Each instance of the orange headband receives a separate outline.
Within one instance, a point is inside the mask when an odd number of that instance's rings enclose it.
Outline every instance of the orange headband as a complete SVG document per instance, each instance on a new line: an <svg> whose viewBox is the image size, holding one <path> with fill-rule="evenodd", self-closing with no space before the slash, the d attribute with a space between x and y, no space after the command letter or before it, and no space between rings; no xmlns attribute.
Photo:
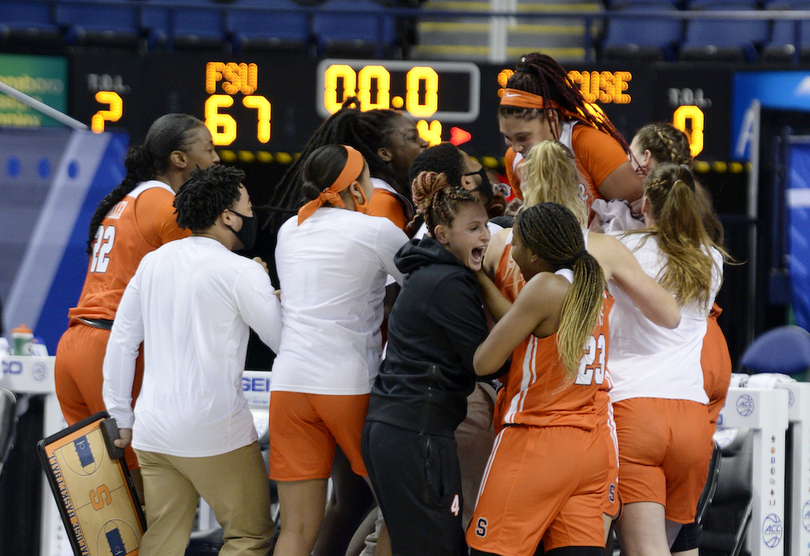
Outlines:
<svg viewBox="0 0 810 556"><path fill-rule="evenodd" d="M585 114L572 112L560 106L554 100L548 100L548 106L544 105L545 100L544 97L516 89L506 88L500 102L500 106L512 106L522 108L536 109L543 110L550 108L556 110L565 118L572 119L576 119L594 127L597 127L586 118ZM604 122L607 118L603 115L595 114L595 117Z"/></svg>
<svg viewBox="0 0 810 556"><path fill-rule="evenodd" d="M327 188L322 191L317 198L310 201L303 206L298 212L298 226L302 223L318 209L327 202L339 207L345 207L339 193L344 190L357 180L358 176L362 173L364 166L364 160L362 155L356 150L349 146L343 145L347 152L347 160L345 165L341 172L334 182Z"/></svg>
<svg viewBox="0 0 810 556"><path fill-rule="evenodd" d="M547 107L544 103L544 97L520 90L509 88L505 88L499 105L506 106L513 106L523 108L543 109L550 108L557 108L558 106L556 102L549 100Z"/></svg>

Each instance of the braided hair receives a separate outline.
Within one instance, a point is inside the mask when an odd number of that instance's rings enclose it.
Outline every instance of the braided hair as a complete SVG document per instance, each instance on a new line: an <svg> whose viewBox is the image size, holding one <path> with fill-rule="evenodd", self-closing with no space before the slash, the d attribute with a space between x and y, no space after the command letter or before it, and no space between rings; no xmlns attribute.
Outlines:
<svg viewBox="0 0 810 556"><path fill-rule="evenodd" d="M629 148L627 142L605 115L601 114L597 116L588 105L586 99L568 76L566 70L555 60L549 56L538 52L523 55L517 65L515 73L507 80L506 87L523 91L543 97L545 106L543 112L555 137L560 138L560 130L554 117L555 110L550 103L554 102L572 117L592 126L616 139L627 152ZM540 109L501 105L499 109L499 115L505 117L516 117L522 119L533 119L540 116Z"/></svg>
<svg viewBox="0 0 810 556"><path fill-rule="evenodd" d="M643 126L635 135L641 152L649 150L658 162L668 162L685 165L691 169L692 163L692 157L688 138L684 132L670 124L662 123L654 123Z"/></svg>
<svg viewBox="0 0 810 556"><path fill-rule="evenodd" d="M710 254L711 247L717 248L726 259L726 252L714 242L705 229L692 173L685 166L666 162L657 165L647 177L644 187L646 196L650 204L655 228L635 231L647 234L642 243L651 235L657 239L659 248L667 257L667 263L658 278L661 285L673 294L681 307L696 302L706 309L711 291L714 262Z"/></svg>
<svg viewBox="0 0 810 556"><path fill-rule="evenodd" d="M691 170L694 165L688 137L683 131L667 123L651 123L638 130L634 139L637 143L641 152L649 150L651 154L659 163L666 162L683 165ZM697 195L697 201L705 229L716 244L722 245L724 238L724 228L714 210L710 193L700 184L695 181L695 191Z"/></svg>
<svg viewBox="0 0 810 556"><path fill-rule="evenodd" d="M195 117L184 114L167 114L157 119L150 128L143 145L131 147L128 152L125 161L126 174L122 182L102 200L96 209L90 221L86 252L91 255L93 243L99 227L102 221L110 211L114 207L141 182L153 179L157 175L165 172L169 167L171 153L176 150L183 150L189 145L191 133L195 128L206 125Z"/></svg>
<svg viewBox="0 0 810 556"><path fill-rule="evenodd" d="M557 335L558 350L569 380L573 381L577 373L586 343L596 327L601 312L606 283L602 268L593 256L585 250L583 234L579 223L571 211L557 203L540 203L522 211L517 215L514 231L531 251L557 269L568 268L573 270L573 282L563 301Z"/></svg>
<svg viewBox="0 0 810 556"><path fill-rule="evenodd" d="M422 171L412 182L413 198L418 213L424 217L428 233L431 237L435 237L435 228L440 224L451 227L462 203L474 203L481 204L478 198L471 192L459 186L450 186L444 173Z"/></svg>

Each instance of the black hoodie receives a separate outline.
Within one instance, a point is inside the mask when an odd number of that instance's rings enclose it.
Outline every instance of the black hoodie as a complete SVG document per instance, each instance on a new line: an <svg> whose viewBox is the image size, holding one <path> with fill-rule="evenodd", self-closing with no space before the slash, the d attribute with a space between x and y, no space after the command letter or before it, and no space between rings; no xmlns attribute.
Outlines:
<svg viewBox="0 0 810 556"><path fill-rule="evenodd" d="M476 377L473 366L473 356L476 348L487 336L488 328L477 280L473 272L433 238L426 237L412 240L401 248L395 259L396 265L407 276L389 317L387 352L372 390L367 420L381 422L418 432L452 437L456 428L466 417L466 398L473 390Z"/></svg>

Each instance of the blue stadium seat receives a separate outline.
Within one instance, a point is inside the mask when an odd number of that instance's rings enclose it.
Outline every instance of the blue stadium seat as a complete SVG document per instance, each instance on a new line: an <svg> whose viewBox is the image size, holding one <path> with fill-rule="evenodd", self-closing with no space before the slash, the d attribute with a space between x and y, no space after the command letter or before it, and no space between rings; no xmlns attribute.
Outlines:
<svg viewBox="0 0 810 556"><path fill-rule="evenodd" d="M76 0L61 0L55 4L55 21L66 29L66 40L69 45L92 46L135 47L141 46L142 38L139 17L139 5L134 3L130 4L117 4Z"/></svg>
<svg viewBox="0 0 810 556"><path fill-rule="evenodd" d="M755 62L759 59L758 47L764 44L769 38L769 24L767 20L752 20L724 18L720 19L694 19L686 22L685 40L682 44L679 56L679 60L694 61ZM716 11L736 11L749 9L749 2L740 4L728 3L702 5L702 9Z"/></svg>
<svg viewBox="0 0 810 556"><path fill-rule="evenodd" d="M319 55L334 55L369 54L379 57L390 56L397 47L396 40L396 23L394 18L384 15L384 8L379 4L371 0L331 0L321 4L321 8L338 9L343 10L347 13L316 13L313 17L313 30Z"/></svg>
<svg viewBox="0 0 810 556"><path fill-rule="evenodd" d="M810 332L796 326L789 325L775 328L757 337L745 351L742 357L742 366L750 370L754 373L779 373L789 375L794 375L806 372L810 366Z"/></svg>
<svg viewBox="0 0 810 556"><path fill-rule="evenodd" d="M757 0L684 0L684 7L689 10L716 10L720 9L749 10L757 9L758 5Z"/></svg>
<svg viewBox="0 0 810 556"><path fill-rule="evenodd" d="M299 6L291 0L242 0L235 6L228 10L226 17L226 27L232 38L236 50L306 49L310 42L310 34L308 18L306 13L290 11L273 11L274 8L284 8L293 9Z"/></svg>
<svg viewBox="0 0 810 556"><path fill-rule="evenodd" d="M62 45L64 41L61 31L54 18L53 10L51 4L21 0L0 0L0 12L4 15L0 21L0 41L5 42L12 42L19 44L56 47Z"/></svg>
<svg viewBox="0 0 810 556"><path fill-rule="evenodd" d="M228 6L208 0L164 0L174 5L168 6L150 6L146 4L142 6L141 24L149 38L150 46L166 45L170 47L197 49L219 49L231 47L225 23L225 14Z"/></svg>
<svg viewBox="0 0 810 556"><path fill-rule="evenodd" d="M611 10L616 10L630 8L635 8L648 10L667 9L680 9L684 6L681 0L610 0L608 8Z"/></svg>
<svg viewBox="0 0 810 556"><path fill-rule="evenodd" d="M810 59L810 20L798 20L781 19L773 21L771 37L764 47L762 57L763 61L774 62L793 62ZM765 4L764 8L768 10L810 10L810 1L795 1L777 0Z"/></svg>
<svg viewBox="0 0 810 556"><path fill-rule="evenodd" d="M647 16L637 16L635 17L613 17L608 21L606 33L602 46L602 59L652 61L675 60L675 47L682 39L682 21L676 18ZM622 13L630 13L634 11L651 9L648 5L634 4L621 10ZM678 11L673 6L660 4L653 9L661 11Z"/></svg>

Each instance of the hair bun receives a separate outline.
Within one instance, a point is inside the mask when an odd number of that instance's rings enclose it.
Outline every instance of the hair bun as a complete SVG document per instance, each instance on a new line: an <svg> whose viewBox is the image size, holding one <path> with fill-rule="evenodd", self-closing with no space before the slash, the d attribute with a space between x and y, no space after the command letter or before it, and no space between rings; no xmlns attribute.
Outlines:
<svg viewBox="0 0 810 556"><path fill-rule="evenodd" d="M422 171L415 178L412 185L412 198L419 214L424 213L430 205L433 197L438 191L449 186L445 173L439 173L431 171Z"/></svg>

